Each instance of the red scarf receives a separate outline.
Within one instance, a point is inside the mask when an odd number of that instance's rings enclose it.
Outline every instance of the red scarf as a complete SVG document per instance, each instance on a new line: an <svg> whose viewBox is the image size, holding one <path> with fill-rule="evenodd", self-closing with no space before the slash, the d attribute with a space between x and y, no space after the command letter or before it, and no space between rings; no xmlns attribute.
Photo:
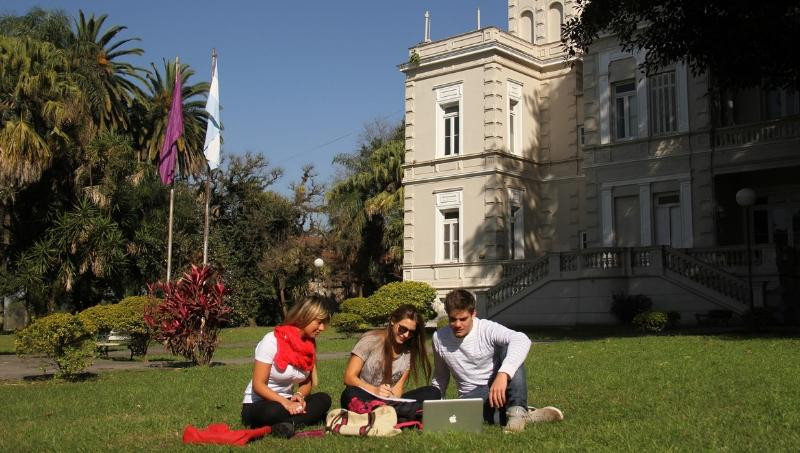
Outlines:
<svg viewBox="0 0 800 453"><path fill-rule="evenodd" d="M277 352L273 362L281 372L286 369L287 365L291 365L301 371L310 372L314 366L315 360L315 341L311 338L303 338L300 329L294 326L286 325L279 325L274 330L274 334L277 341Z"/></svg>
<svg viewBox="0 0 800 453"><path fill-rule="evenodd" d="M191 425L186 425L182 439L183 443L188 444L210 444L233 445L245 445L251 440L261 437L271 432L271 426L266 426L256 429L234 430L230 430L227 424L221 423L209 425L206 429L199 429Z"/></svg>

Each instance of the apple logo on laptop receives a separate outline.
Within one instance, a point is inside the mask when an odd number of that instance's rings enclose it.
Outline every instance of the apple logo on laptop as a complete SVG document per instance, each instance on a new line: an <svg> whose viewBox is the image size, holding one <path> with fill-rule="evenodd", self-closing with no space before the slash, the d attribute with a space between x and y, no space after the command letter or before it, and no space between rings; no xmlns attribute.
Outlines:
<svg viewBox="0 0 800 453"><path fill-rule="evenodd" d="M453 424L457 423L457 418L455 414L454 414L449 417L449 421L452 425Z"/></svg>

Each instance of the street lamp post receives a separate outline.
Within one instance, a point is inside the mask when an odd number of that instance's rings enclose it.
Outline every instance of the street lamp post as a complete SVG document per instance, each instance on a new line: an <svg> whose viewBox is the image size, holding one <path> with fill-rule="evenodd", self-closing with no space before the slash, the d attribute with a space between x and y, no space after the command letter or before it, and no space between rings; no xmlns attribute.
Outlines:
<svg viewBox="0 0 800 453"><path fill-rule="evenodd" d="M315 292L318 294L324 294L324 292L320 289L323 285L321 276L322 274L322 269L325 264L323 258L318 257L312 262L315 268L314 277L313 281L316 286Z"/></svg>
<svg viewBox="0 0 800 453"><path fill-rule="evenodd" d="M752 272L752 242L750 230L751 214L750 216L751 207L755 202L756 194L751 188L742 188L736 194L736 201L738 205L745 208L746 216L746 232L747 254L748 279L749 297L749 303L752 316L753 315L754 303Z"/></svg>

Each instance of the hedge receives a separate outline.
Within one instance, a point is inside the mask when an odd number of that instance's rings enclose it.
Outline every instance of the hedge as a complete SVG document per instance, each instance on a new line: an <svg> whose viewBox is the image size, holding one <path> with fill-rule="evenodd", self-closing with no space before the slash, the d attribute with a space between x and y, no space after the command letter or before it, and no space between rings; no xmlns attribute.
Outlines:
<svg viewBox="0 0 800 453"><path fill-rule="evenodd" d="M403 281L390 283L380 288L368 298L369 302L369 314L363 316L368 322L378 325L386 323L390 314L401 305L409 304L417 308L424 319L433 319L436 315L432 305L436 295L435 289L426 283L411 281Z"/></svg>
<svg viewBox="0 0 800 453"><path fill-rule="evenodd" d="M76 375L92 364L95 348L94 336L96 332L95 327L88 323L84 323L79 316L66 313L55 313L38 319L16 334L15 348L18 355L23 356L31 354L45 354L58 368L57 377L66 377Z"/></svg>

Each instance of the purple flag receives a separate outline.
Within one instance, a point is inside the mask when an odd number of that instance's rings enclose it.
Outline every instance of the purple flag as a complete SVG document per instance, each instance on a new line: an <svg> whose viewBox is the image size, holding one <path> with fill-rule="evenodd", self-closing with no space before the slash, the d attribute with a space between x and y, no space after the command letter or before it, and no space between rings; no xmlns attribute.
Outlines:
<svg viewBox="0 0 800 453"><path fill-rule="evenodd" d="M165 136L159 159L159 173L163 184L168 185L172 184L174 176L177 158L177 142L179 138L184 132L182 105L182 89L179 65L176 65L176 78L171 107L170 108Z"/></svg>

